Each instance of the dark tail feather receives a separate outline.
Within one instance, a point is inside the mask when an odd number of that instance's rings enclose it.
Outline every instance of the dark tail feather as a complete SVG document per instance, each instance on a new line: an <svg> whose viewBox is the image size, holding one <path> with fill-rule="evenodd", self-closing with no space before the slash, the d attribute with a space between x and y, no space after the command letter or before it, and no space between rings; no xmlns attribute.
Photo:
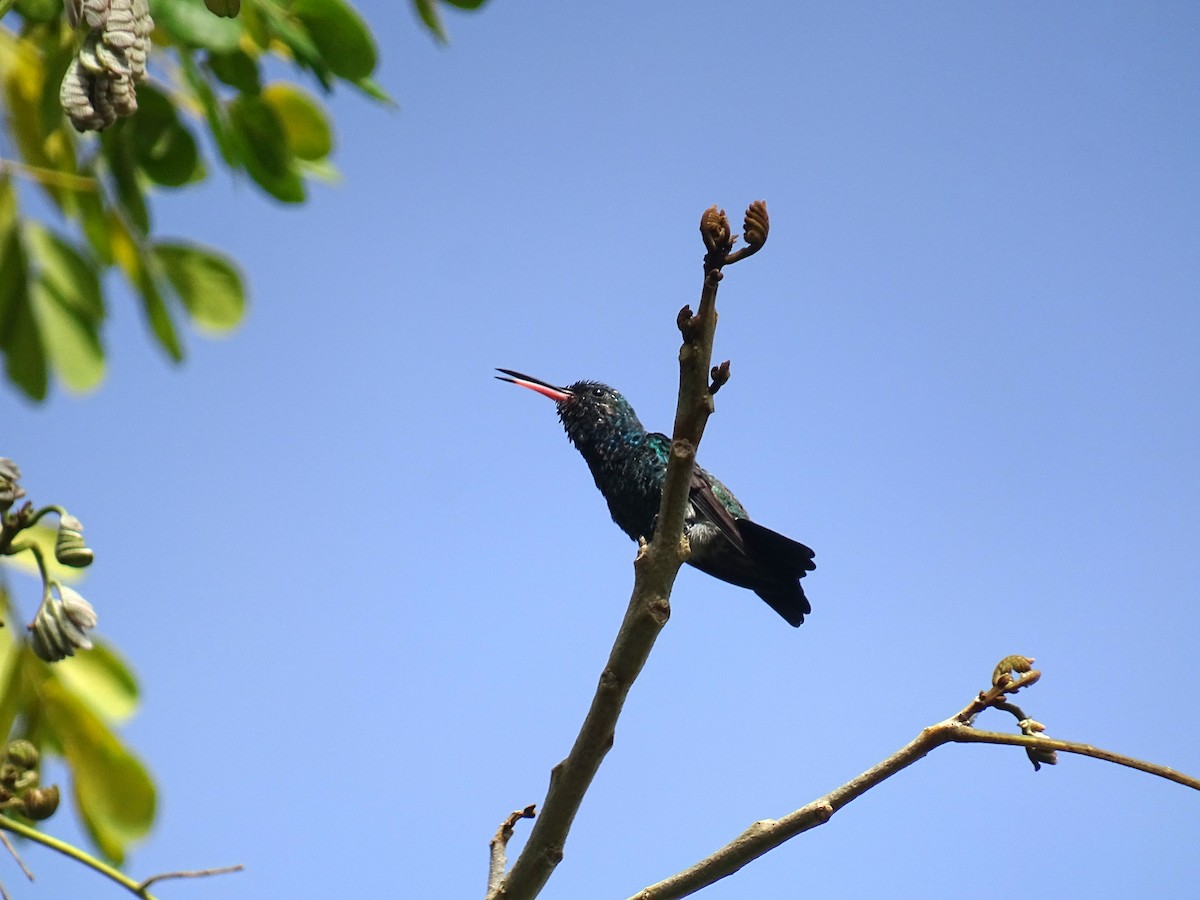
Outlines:
<svg viewBox="0 0 1200 900"><path fill-rule="evenodd" d="M795 628L803 622L804 615L811 612L811 606L798 582L806 573L815 569L814 552L808 547L746 519L738 519L737 523L747 554L753 561L761 580L753 586L754 592Z"/></svg>

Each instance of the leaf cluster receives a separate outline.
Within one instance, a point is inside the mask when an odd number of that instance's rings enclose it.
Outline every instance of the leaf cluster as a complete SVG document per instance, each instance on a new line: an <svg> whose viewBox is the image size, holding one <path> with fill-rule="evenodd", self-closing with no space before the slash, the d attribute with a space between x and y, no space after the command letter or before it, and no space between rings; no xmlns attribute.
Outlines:
<svg viewBox="0 0 1200 900"><path fill-rule="evenodd" d="M156 808L156 787L142 762L128 749L113 729L135 712L139 697L137 679L117 651L102 640L96 640L92 650L51 666L36 656L27 642L14 640L12 628L0 628L0 734L27 739L44 755L48 752L63 758L71 774L71 793L88 835L106 858L120 865L131 842L145 836L153 822ZM11 604L7 591L0 585L0 606L8 620Z"/></svg>
<svg viewBox="0 0 1200 900"><path fill-rule="evenodd" d="M44 400L53 374L69 389L85 392L99 384L105 372L104 330L110 269L119 274L139 304L154 340L173 362L184 359L181 321L207 334L225 334L241 323L247 304L245 281L235 260L219 250L187 240L160 237L154 229L154 193L189 188L205 181L213 168L225 168L277 202L304 204L312 179L334 180L335 129L321 98L342 82L385 105L392 101L373 78L379 58L374 36L347 0L152 0L154 26L147 80L137 88L137 113L98 134L77 134L59 106L60 86L80 47L82 35L68 25L61 0L16 0L14 13L0 27L0 75L7 142L18 158L0 160L0 350L7 379L30 400ZM434 0L413 0L418 13L437 37L445 38ZM475 9L482 3L459 0L452 5ZM280 67L293 78L269 79ZM35 220L48 209L52 225ZM0 13L13 1L0 0Z"/></svg>

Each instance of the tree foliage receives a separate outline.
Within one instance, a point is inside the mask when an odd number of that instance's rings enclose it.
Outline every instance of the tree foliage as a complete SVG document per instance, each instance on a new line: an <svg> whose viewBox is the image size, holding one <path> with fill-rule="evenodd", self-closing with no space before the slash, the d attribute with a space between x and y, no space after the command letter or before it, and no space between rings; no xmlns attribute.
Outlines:
<svg viewBox="0 0 1200 900"><path fill-rule="evenodd" d="M217 248L156 232L152 204L156 192L187 189L204 182L214 167L248 179L260 192L284 204L303 204L313 180L334 177L335 127L321 99L340 85L349 85L383 105L392 102L373 77L379 58L374 36L347 0L154 0L148 5L154 24L148 74L136 89L136 113L98 132L79 132L59 103L82 95L63 86L69 72L101 70L124 72L127 60L88 30L87 8L109 5L110 0L66 0L76 11L68 17L60 0L15 0L15 12L0 25L0 68L5 130L0 159L0 347L8 380L30 400L45 400L52 375L71 390L86 391L101 383L105 369L104 333L110 269L120 273L140 307L154 341L176 363L184 358L183 327L220 335L238 326L247 304L245 280L235 260ZM446 39L436 0L412 0L418 16L439 40ZM289 65L293 79L268 79L272 57ZM463 9L478 8L483 0L446 0ZM8 11L14 0L0 0L0 14Z"/></svg>

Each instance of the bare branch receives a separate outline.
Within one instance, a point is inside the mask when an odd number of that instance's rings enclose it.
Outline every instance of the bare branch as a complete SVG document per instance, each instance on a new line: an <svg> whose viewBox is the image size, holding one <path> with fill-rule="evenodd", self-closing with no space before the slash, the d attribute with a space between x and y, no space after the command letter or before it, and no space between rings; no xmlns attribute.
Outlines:
<svg viewBox="0 0 1200 900"><path fill-rule="evenodd" d="M635 582L630 602L584 723L568 756L552 769L549 791L523 851L490 898L497 900L528 900L538 895L562 857L566 837L584 796L613 741L616 724L626 698L670 614L669 599L675 578L689 551L683 529L697 447L714 406L709 384L713 340L717 319L716 294L733 241L724 212L712 206L701 218L701 233L705 244L704 279L698 312L693 316L690 307L684 307L676 319L683 341L679 354L680 385L667 475L652 543L640 543L635 565ZM765 209L760 201L761 215L755 221L765 223ZM756 232L765 240L765 224Z"/></svg>
<svg viewBox="0 0 1200 900"><path fill-rule="evenodd" d="M506 852L507 843L513 835L516 822L524 818L536 818L536 805L532 804L523 809L512 812L500 826L490 842L490 857L487 898L489 900L494 897L499 889L507 867Z"/></svg>
<svg viewBox="0 0 1200 900"><path fill-rule="evenodd" d="M841 808L891 776L918 761L934 749L948 743L985 743L1020 746L1026 749L1035 764L1060 751L1093 757L1159 776L1200 791L1200 780L1160 765L1149 763L1089 745L1045 737L1039 733L1040 725L1019 735L976 730L969 722L990 705L1012 712L1005 696L1037 681L1041 674L1027 666L1001 672L998 666L992 689L983 692L959 713L944 721L925 728L915 739L875 766L838 788L779 819L757 821L734 840L694 865L633 895L629 900L674 900L690 895L727 876L795 836L826 822ZM1012 679L1010 671L1025 672L1022 678ZM1032 721L1022 715L1022 728Z"/></svg>
<svg viewBox="0 0 1200 900"><path fill-rule="evenodd" d="M166 872L154 875L141 882L138 886L138 890L143 893L155 882L172 879L195 878L207 877L244 871L245 867L242 863L229 866L185 871Z"/></svg>
<svg viewBox="0 0 1200 900"><path fill-rule="evenodd" d="M26 877L31 882L35 880L33 873L26 865L7 836L0 830L0 840L12 856Z"/></svg>

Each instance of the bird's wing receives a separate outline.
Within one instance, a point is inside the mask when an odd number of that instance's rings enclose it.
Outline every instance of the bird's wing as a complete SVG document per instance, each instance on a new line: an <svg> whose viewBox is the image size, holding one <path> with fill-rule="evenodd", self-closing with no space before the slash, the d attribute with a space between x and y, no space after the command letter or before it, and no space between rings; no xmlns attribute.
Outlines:
<svg viewBox="0 0 1200 900"><path fill-rule="evenodd" d="M712 476L698 465L694 465L689 492L689 499L697 514L713 524L740 552L745 552L744 541L738 527L736 515L732 514L714 491ZM661 433L655 432L648 435L649 442L664 463L668 460L671 441L670 437Z"/></svg>
<svg viewBox="0 0 1200 900"><path fill-rule="evenodd" d="M696 464L693 470L690 488L690 500L698 513L710 522L741 552L745 553L746 549L736 518L714 493L713 486L706 472Z"/></svg>

